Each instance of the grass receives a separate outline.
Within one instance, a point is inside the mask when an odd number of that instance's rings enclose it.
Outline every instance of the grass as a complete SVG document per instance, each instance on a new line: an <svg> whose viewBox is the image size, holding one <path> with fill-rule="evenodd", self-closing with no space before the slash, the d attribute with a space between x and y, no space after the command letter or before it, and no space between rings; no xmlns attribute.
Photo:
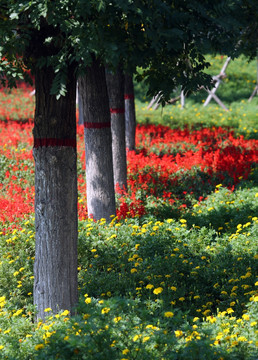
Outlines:
<svg viewBox="0 0 258 360"><path fill-rule="evenodd" d="M146 110L146 104L137 101L137 121L150 127L139 127L137 131L137 152L129 156L129 193L118 204L118 215L108 225L104 219L97 222L85 217L85 196L83 136L80 128L78 133L79 223L78 255L79 303L74 317L65 309L53 315L50 308L45 310L49 316L46 322L34 323L33 286L34 236L33 191L32 125L28 124L19 125L11 121L33 111L33 100L28 100L23 104L20 91L10 95L11 108L15 109L15 101L19 104L19 116L15 110L8 111L8 123L1 122L0 159L1 216L0 243L0 358L5 359L112 359L116 360L147 359L177 359L256 360L258 340L257 329L258 297L257 293L258 185L257 160L257 98L247 102L252 83L254 63L244 66L245 61L241 58L237 64L231 63L228 68L230 86L239 87L239 82L230 83L231 78L245 79L247 91L238 98L222 99L233 109L226 113L212 103L204 109L201 101L187 100L185 109L181 110L178 106L168 106L161 110ZM222 59L215 58L214 71L221 68ZM201 150L203 166L194 161ZM0 93L7 104L9 97ZM6 120L6 115L1 115L1 120ZM154 128L151 124L162 125Z"/></svg>

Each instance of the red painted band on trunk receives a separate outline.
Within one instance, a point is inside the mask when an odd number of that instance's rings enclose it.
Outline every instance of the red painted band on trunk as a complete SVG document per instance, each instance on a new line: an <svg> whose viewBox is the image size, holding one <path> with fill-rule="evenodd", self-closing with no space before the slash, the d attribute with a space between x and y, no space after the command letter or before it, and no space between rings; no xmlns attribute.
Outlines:
<svg viewBox="0 0 258 360"><path fill-rule="evenodd" d="M37 138L39 139L34 139L34 148L43 147L43 146L48 147L59 147L63 146L68 147L76 147L76 139L64 139L46 138Z"/></svg>
<svg viewBox="0 0 258 360"><path fill-rule="evenodd" d="M84 122L84 127L86 128L99 129L104 128L108 128L112 125L111 124L110 122L102 122L98 123L88 122Z"/></svg>
<svg viewBox="0 0 258 360"><path fill-rule="evenodd" d="M125 111L125 109L123 108L110 108L110 113L115 114L123 114Z"/></svg>
<svg viewBox="0 0 258 360"><path fill-rule="evenodd" d="M124 99L126 100L130 99L134 99L134 94L124 94Z"/></svg>

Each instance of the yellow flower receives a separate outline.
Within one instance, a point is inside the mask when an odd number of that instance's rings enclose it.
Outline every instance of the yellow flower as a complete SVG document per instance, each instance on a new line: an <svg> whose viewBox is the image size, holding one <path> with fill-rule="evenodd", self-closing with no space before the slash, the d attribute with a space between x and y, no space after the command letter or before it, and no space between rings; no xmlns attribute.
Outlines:
<svg viewBox="0 0 258 360"><path fill-rule="evenodd" d="M165 311L164 316L169 318L174 316L174 313L172 312L166 312Z"/></svg>
<svg viewBox="0 0 258 360"><path fill-rule="evenodd" d="M247 338L243 336L239 336L241 337L238 337L237 341L240 341L238 342L243 341L241 342L247 341Z"/></svg>
<svg viewBox="0 0 258 360"><path fill-rule="evenodd" d="M143 343L149 340L150 338L151 337L147 336L143 338Z"/></svg>
<svg viewBox="0 0 258 360"><path fill-rule="evenodd" d="M135 335L133 338L133 340L134 342L138 340L139 339L139 335Z"/></svg>
<svg viewBox="0 0 258 360"><path fill-rule="evenodd" d="M44 344L38 344L35 346L35 350L39 350L43 348L44 348Z"/></svg>
<svg viewBox="0 0 258 360"><path fill-rule="evenodd" d="M89 297L88 296L85 300L86 305L87 304L90 304L91 302L91 298Z"/></svg>
<svg viewBox="0 0 258 360"><path fill-rule="evenodd" d="M125 348L122 352L122 354L126 355L129 351L130 353L130 350L126 348L126 350Z"/></svg>
<svg viewBox="0 0 258 360"><path fill-rule="evenodd" d="M120 317L116 317L113 319L115 323L119 322L122 318L123 317L118 316Z"/></svg>
<svg viewBox="0 0 258 360"><path fill-rule="evenodd" d="M2 345L0 345L0 350L4 348L4 346Z"/></svg>
<svg viewBox="0 0 258 360"><path fill-rule="evenodd" d="M231 308L229 308L226 310L228 314L230 314L234 312L235 311Z"/></svg>
<svg viewBox="0 0 258 360"><path fill-rule="evenodd" d="M178 289L174 286L171 286L171 290L176 291Z"/></svg>
<svg viewBox="0 0 258 360"><path fill-rule="evenodd" d="M70 313L69 312L68 310L64 310L61 314L61 316L66 316Z"/></svg>
<svg viewBox="0 0 258 360"><path fill-rule="evenodd" d="M163 288L161 287L157 287L159 288L155 288L153 291L154 294L156 295L160 294L163 290Z"/></svg>
<svg viewBox="0 0 258 360"><path fill-rule="evenodd" d="M51 312L53 310L51 308L47 308L43 311L46 312Z"/></svg>
<svg viewBox="0 0 258 360"><path fill-rule="evenodd" d="M101 313L103 314L107 314L110 310L111 309L106 307L102 309Z"/></svg>
<svg viewBox="0 0 258 360"><path fill-rule="evenodd" d="M247 314L243 314L242 318L245 320L249 320L250 318L251 317Z"/></svg>
<svg viewBox="0 0 258 360"><path fill-rule="evenodd" d="M13 316L17 316L21 314L23 311L23 309L20 309L16 311L13 315Z"/></svg>
<svg viewBox="0 0 258 360"><path fill-rule="evenodd" d="M207 319L205 319L211 323L215 323L217 321L216 317L211 316L207 316Z"/></svg>
<svg viewBox="0 0 258 360"><path fill-rule="evenodd" d="M179 300L179 301L183 301L182 302L186 299L184 297L180 297Z"/></svg>
<svg viewBox="0 0 258 360"><path fill-rule="evenodd" d="M181 330L178 330L174 331L174 332L177 338L178 337L183 336L183 332Z"/></svg>
<svg viewBox="0 0 258 360"><path fill-rule="evenodd" d="M137 272L137 269L136 268L132 268L131 271L131 273L133 273Z"/></svg>
<svg viewBox="0 0 258 360"><path fill-rule="evenodd" d="M149 284L146 286L146 289L152 289L154 286L155 285Z"/></svg>

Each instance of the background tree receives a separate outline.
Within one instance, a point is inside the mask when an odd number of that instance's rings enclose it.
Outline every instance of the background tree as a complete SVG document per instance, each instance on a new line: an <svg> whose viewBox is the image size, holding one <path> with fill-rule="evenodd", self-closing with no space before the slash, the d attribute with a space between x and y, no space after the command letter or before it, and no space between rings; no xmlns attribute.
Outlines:
<svg viewBox="0 0 258 360"><path fill-rule="evenodd" d="M134 93L134 87L133 78L130 74L125 74L124 100L125 102L125 129L126 147L129 151L134 150L135 150L135 143L136 121L135 104Z"/></svg>
<svg viewBox="0 0 258 360"><path fill-rule="evenodd" d="M124 91L124 75L122 70L120 67L113 72L106 69L106 79L108 91L111 120L112 144L113 169L114 173L114 182L116 188L117 184L121 190L127 190L127 168L126 155L125 132L125 114Z"/></svg>

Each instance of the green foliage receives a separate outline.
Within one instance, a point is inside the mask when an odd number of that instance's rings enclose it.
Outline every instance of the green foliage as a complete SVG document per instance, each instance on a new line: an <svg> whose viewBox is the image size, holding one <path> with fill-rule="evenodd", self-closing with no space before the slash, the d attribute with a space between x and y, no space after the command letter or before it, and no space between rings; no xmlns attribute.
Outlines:
<svg viewBox="0 0 258 360"><path fill-rule="evenodd" d="M69 1L65 0L47 1L11 1L1 0L0 33L0 52L1 64L0 70L2 81L8 80L8 85L13 86L16 79L26 75L26 68L33 70L37 67L52 66L57 74L52 91L62 96L65 92L65 82L68 66L73 63L78 75L85 71L85 67L91 64L92 56L101 59L102 63L112 68L122 63L125 70L132 73L139 66L147 70L137 76L146 80L151 95L161 90L165 100L171 95L171 89L180 85L187 91L197 89L199 85L208 85L211 79L204 71L208 64L202 55L208 51L222 51L233 54L242 24L235 14L242 2L240 0L232 2L219 1L214 4L206 1L176 1L172 4L165 0L148 2L141 0L136 3L117 0L110 1L104 0L77 0Z"/></svg>

